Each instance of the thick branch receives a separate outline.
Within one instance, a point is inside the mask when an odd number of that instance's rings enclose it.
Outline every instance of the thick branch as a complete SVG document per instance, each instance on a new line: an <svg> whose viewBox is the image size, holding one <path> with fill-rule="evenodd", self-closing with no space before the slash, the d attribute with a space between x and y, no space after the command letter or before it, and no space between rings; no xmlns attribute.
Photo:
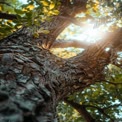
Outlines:
<svg viewBox="0 0 122 122"><path fill-rule="evenodd" d="M51 47L52 48L64 48L71 47L82 48L86 49L87 47L96 45L99 47L99 46L103 45L104 42L104 45L107 45L103 48L108 47L118 50L116 51L121 51L122 49L121 39L122 37L121 38L122 29L120 29L114 32L108 32L108 36L103 38L103 40L102 38L98 44L87 44L83 42L83 39L82 41L78 40L67 40L59 39L55 41Z"/></svg>
<svg viewBox="0 0 122 122"><path fill-rule="evenodd" d="M110 108L113 107L117 107L121 105L122 104L118 104L112 105L104 108L96 107L98 106L88 105L81 105L77 103L72 101L73 100L68 100L67 98L63 100L70 105L78 111L81 115L82 116L83 116L86 121L89 122L94 122L92 121L96 122L95 121L91 115L90 116L89 112L87 112L86 108L90 107L93 108L97 109L98 111L108 118L112 119L111 120L111 122L115 121L110 117L110 116L105 113L105 110Z"/></svg>
<svg viewBox="0 0 122 122"><path fill-rule="evenodd" d="M106 36L103 38L101 40L100 44L104 44L104 47L110 47L112 49L116 49L116 51L122 51L122 39L121 41L122 37L122 28L117 28L119 29L112 31L114 32L108 32Z"/></svg>
<svg viewBox="0 0 122 122"><path fill-rule="evenodd" d="M0 19L5 19L12 20L17 19L17 15L13 14L1 13L0 11Z"/></svg>
<svg viewBox="0 0 122 122"><path fill-rule="evenodd" d="M114 49L115 48L117 51L122 51L122 28L120 28L116 31L115 32L115 33L113 37L113 39L112 38L110 39L114 41L112 41L112 45Z"/></svg>
<svg viewBox="0 0 122 122"><path fill-rule="evenodd" d="M70 105L77 110L84 119L88 122L95 122L95 120L89 113L84 106L72 101L72 100L65 99L64 101Z"/></svg>
<svg viewBox="0 0 122 122"><path fill-rule="evenodd" d="M77 20L77 19L68 15L64 15L66 16L58 16L61 18L65 21L69 21L71 23L82 27L86 25L80 21L82 20Z"/></svg>
<svg viewBox="0 0 122 122"><path fill-rule="evenodd" d="M55 41L51 47L52 48L64 48L71 47L80 48L84 48L84 49L90 45L86 44L79 40L63 40L59 39Z"/></svg>
<svg viewBox="0 0 122 122"><path fill-rule="evenodd" d="M76 19L74 19L75 15L81 12L86 11L86 7L87 1L77 1L76 4L72 4L74 5L67 3L69 4L64 3L67 1L63 2L65 1L60 2L62 3L59 10L60 12L60 14L56 17L52 19L52 22L50 22L50 27L48 29L50 32L49 37L45 42L45 44L44 44L47 49L49 49L50 48L57 37L69 24L73 22L73 23L77 23L79 26L79 22L76 21ZM69 17L66 17L67 16ZM52 37L54 38L51 38Z"/></svg>

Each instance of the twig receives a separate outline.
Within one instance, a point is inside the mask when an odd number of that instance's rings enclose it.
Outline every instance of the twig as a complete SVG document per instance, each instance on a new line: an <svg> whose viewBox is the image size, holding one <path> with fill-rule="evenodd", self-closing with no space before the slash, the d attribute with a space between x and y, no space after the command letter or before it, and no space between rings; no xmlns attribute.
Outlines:
<svg viewBox="0 0 122 122"><path fill-rule="evenodd" d="M1 13L0 11L0 19L5 19L12 20L17 19L17 15L13 14Z"/></svg>

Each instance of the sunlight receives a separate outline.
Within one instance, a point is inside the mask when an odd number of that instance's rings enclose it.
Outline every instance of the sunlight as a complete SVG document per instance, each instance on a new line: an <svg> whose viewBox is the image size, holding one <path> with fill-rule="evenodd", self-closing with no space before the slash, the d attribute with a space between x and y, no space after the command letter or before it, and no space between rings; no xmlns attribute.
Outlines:
<svg viewBox="0 0 122 122"><path fill-rule="evenodd" d="M103 30L102 32L100 28L94 28L94 27L93 23L92 25L86 26L86 28L83 34L87 36L87 40L90 41L90 40L94 40L95 42L101 38L102 38L103 34Z"/></svg>
<svg viewBox="0 0 122 122"><path fill-rule="evenodd" d="M100 38L101 40L104 36L105 38L106 32L104 31L103 30L101 27L94 27L94 24L87 24L86 26L82 28L82 33L79 33L75 35L75 34L69 37L71 38L68 39L75 39L81 41L85 43L90 43L88 44L97 43L99 40L100 42ZM74 27L75 29L75 26Z"/></svg>
<svg viewBox="0 0 122 122"><path fill-rule="evenodd" d="M82 27L74 25L74 24L69 25L58 37L57 39L72 40L77 40L82 43L88 44L88 45L96 43L100 43L101 40L102 42L103 38L105 38L107 36L108 32L107 32L109 25L105 24L107 25L102 24L99 26L96 25L96 23L91 23L88 21L83 24L86 25Z"/></svg>
<svg viewBox="0 0 122 122"><path fill-rule="evenodd" d="M27 0L18 0L24 4L27 4Z"/></svg>

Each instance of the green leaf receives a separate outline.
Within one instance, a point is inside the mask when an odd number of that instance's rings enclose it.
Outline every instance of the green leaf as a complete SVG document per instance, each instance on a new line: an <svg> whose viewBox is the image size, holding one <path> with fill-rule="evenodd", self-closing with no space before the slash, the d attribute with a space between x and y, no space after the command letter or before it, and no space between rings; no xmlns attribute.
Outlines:
<svg viewBox="0 0 122 122"><path fill-rule="evenodd" d="M14 11L18 14L24 14L25 12L20 9L14 9Z"/></svg>

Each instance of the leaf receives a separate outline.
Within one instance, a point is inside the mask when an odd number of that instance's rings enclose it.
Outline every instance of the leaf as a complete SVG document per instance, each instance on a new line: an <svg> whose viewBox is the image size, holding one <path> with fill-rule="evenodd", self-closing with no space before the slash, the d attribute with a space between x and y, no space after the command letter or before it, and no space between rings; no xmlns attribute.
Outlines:
<svg viewBox="0 0 122 122"><path fill-rule="evenodd" d="M34 9L34 5L30 5L26 7L30 10L33 10Z"/></svg>
<svg viewBox="0 0 122 122"><path fill-rule="evenodd" d="M14 9L14 11L18 14L24 14L25 12L19 9Z"/></svg>
<svg viewBox="0 0 122 122"><path fill-rule="evenodd" d="M12 27L13 26L12 21L13 20L9 20L8 19L7 24Z"/></svg>
<svg viewBox="0 0 122 122"><path fill-rule="evenodd" d="M49 3L45 1L41 1L41 2L44 6L48 6L49 4Z"/></svg>
<svg viewBox="0 0 122 122"><path fill-rule="evenodd" d="M53 9L55 6L54 2L53 4L52 2L49 7L51 9Z"/></svg>
<svg viewBox="0 0 122 122"><path fill-rule="evenodd" d="M0 5L0 11L2 11L2 7Z"/></svg>
<svg viewBox="0 0 122 122"><path fill-rule="evenodd" d="M48 11L47 7L44 7L43 10L44 13L48 13Z"/></svg>
<svg viewBox="0 0 122 122"><path fill-rule="evenodd" d="M42 33L47 34L51 31L47 30L45 30L42 28L41 27L38 31L38 33Z"/></svg>
<svg viewBox="0 0 122 122"><path fill-rule="evenodd" d="M54 10L52 14L54 15L58 15L59 13L59 11L58 10Z"/></svg>

